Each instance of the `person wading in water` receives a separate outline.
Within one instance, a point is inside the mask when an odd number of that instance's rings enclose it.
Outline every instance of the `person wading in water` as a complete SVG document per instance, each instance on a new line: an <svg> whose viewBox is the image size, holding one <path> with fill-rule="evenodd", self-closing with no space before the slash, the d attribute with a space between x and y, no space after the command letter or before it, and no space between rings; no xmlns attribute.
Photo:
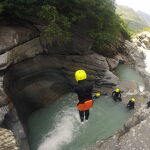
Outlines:
<svg viewBox="0 0 150 150"><path fill-rule="evenodd" d="M78 84L77 84L75 88L75 92L77 93L79 102L78 101L77 107L79 111L79 114L82 125L84 122L84 120L87 121L89 117L89 110L93 105L92 94L93 86L90 82L85 79L87 79L87 75L85 71L83 70L77 70L75 73L75 78Z"/></svg>
<svg viewBox="0 0 150 150"><path fill-rule="evenodd" d="M117 102L118 101L122 101L121 97L121 93L119 89L116 89L113 93L112 91L112 96L114 101Z"/></svg>

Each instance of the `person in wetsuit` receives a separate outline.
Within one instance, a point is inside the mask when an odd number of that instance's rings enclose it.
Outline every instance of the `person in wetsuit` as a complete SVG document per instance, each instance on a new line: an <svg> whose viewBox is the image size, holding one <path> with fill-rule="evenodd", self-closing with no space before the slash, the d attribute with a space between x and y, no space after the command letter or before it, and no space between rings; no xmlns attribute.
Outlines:
<svg viewBox="0 0 150 150"><path fill-rule="evenodd" d="M147 104L147 108L150 108L150 101L148 101Z"/></svg>
<svg viewBox="0 0 150 150"><path fill-rule="evenodd" d="M121 94L120 90L118 89L116 89L116 90L112 92L112 96L114 101L117 102L118 101L122 101Z"/></svg>
<svg viewBox="0 0 150 150"><path fill-rule="evenodd" d="M135 99L133 98L128 102L127 107L127 108L132 109L134 109L135 103Z"/></svg>
<svg viewBox="0 0 150 150"><path fill-rule="evenodd" d="M93 105L92 94L93 85L88 81L86 80L87 76L85 71L83 70L79 70L75 72L75 78L78 84L77 84L75 88L75 92L77 93L79 102L78 101L77 107L79 111L79 114L81 122L83 123L85 119L87 121L89 117L89 110L92 106Z"/></svg>
<svg viewBox="0 0 150 150"><path fill-rule="evenodd" d="M94 97L93 95L93 99L95 99L99 98L101 94L100 93L96 93Z"/></svg>

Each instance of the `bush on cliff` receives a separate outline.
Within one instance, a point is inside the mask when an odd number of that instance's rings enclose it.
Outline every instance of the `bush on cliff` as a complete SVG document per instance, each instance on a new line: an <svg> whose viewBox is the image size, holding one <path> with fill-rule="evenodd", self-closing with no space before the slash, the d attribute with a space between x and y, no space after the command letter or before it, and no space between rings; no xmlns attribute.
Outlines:
<svg viewBox="0 0 150 150"><path fill-rule="evenodd" d="M48 23L46 31L47 34L51 40L57 40L61 42L69 41L71 38L71 34L70 30L72 26L84 20L89 20L88 28L87 33L95 42L97 49L102 49L104 45L108 44L112 44L113 42L117 41L120 31L124 33L128 38L129 36L124 25L120 19L118 15L116 15L115 10L116 8L114 0L0 0L0 15L3 16L15 17L28 20L32 18L40 18L38 19L44 18Z"/></svg>

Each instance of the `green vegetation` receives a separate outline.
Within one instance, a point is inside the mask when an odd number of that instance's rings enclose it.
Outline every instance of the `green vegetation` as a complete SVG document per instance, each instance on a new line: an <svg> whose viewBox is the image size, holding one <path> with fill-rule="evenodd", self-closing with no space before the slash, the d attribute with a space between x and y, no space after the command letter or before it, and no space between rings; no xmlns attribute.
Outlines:
<svg viewBox="0 0 150 150"><path fill-rule="evenodd" d="M107 44L111 44L116 41L117 41L120 31L128 37L129 35L123 22L120 18L115 12L115 0L0 0L0 15L7 17L7 16L29 20L33 20L31 19L34 18L46 21L48 24L45 33L50 39L51 41L56 40L60 42L65 42L71 40L71 28L75 25L79 24L84 21L88 27L85 26L86 30L86 34L92 38L95 42L96 47L100 49Z"/></svg>
<svg viewBox="0 0 150 150"><path fill-rule="evenodd" d="M131 33L136 33L142 30L147 27L148 27L148 25L144 19L145 18L141 18L137 12L136 12L131 8L124 6L117 6L116 12L118 13L116 14L119 14L121 18L125 21L129 28Z"/></svg>
<svg viewBox="0 0 150 150"><path fill-rule="evenodd" d="M150 31L150 27L148 28L144 28L143 31Z"/></svg>

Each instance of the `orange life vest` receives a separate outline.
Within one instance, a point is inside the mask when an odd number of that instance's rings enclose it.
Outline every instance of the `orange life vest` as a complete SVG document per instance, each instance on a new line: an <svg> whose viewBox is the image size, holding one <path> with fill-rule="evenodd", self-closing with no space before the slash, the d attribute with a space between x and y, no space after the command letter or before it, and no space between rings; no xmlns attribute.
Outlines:
<svg viewBox="0 0 150 150"><path fill-rule="evenodd" d="M93 102L95 101L91 100L88 100L86 101L82 104L78 104L77 106L78 110L83 111L88 110L93 107Z"/></svg>

